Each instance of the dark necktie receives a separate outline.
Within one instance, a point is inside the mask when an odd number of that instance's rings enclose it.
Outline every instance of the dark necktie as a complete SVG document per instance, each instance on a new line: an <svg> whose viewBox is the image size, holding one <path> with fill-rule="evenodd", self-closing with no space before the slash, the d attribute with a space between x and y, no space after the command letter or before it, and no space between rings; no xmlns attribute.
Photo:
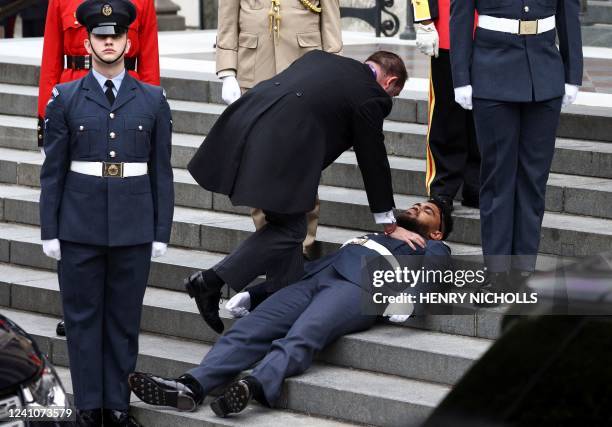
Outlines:
<svg viewBox="0 0 612 427"><path fill-rule="evenodd" d="M112 81L113 80L107 80L105 83L106 88L105 93L106 97L108 100L110 105L112 106L115 100L115 96L113 91L114 85Z"/></svg>

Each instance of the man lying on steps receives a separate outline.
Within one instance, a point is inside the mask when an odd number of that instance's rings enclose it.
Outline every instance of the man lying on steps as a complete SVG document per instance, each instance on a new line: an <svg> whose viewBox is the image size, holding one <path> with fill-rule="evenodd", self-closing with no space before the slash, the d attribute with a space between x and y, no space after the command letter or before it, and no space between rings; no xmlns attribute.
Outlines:
<svg viewBox="0 0 612 427"><path fill-rule="evenodd" d="M398 267L398 260L412 259L411 268L438 270L447 268L450 263L450 249L443 242L452 230L452 220L448 206L433 199L417 204L397 215L398 225L421 235L426 242L424 249L382 234L371 234L351 240L337 251L318 260L306 264L305 275L298 281L265 298L265 283L256 286L247 294L237 294L231 312L244 315L252 309L246 318L237 320L231 329L218 340L199 365L177 379L166 379L147 373L135 372L130 377L131 390L143 401L152 405L167 406L194 412L212 390L229 383L223 394L210 403L213 411L221 417L244 410L252 398L271 408L278 402L284 379L304 372L310 367L315 353L341 336L369 329L387 306L372 303L372 280L363 280L362 273L371 271L371 266L378 265L385 269ZM259 362L250 375L242 379L231 382L244 370ZM394 315L390 320L403 321L409 316ZM365 270L361 267L365 259L367 263ZM405 255L421 255L414 258Z"/></svg>

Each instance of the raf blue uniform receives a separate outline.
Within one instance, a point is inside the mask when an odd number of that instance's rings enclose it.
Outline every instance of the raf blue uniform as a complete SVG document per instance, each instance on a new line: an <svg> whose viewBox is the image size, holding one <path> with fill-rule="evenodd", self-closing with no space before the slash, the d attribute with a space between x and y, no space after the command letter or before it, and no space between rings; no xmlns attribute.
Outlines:
<svg viewBox="0 0 612 427"><path fill-rule="evenodd" d="M583 65L581 34L579 18L580 0L453 0L451 6L451 59L454 88L472 85L474 117L478 143L482 157L480 203L482 246L489 270L500 273L511 268L524 271L533 271L539 246L541 226L545 205L545 190L554 151L555 137L566 84L581 86ZM526 21L534 21L552 17L557 28L534 34L534 23L523 23L523 32L533 34L516 34L478 27L473 33L475 9L481 20L483 16ZM557 34L559 41L558 49L555 43ZM516 255L511 262L508 255Z"/></svg>
<svg viewBox="0 0 612 427"><path fill-rule="evenodd" d="M129 401L128 374L134 370L138 351L138 336L142 304L150 266L151 242L169 242L174 202L172 169L170 164L172 123L169 106L161 88L140 82L125 73L111 106L92 70L85 78L56 86L46 111L45 146L46 158L42 167L40 208L42 240L60 239L62 256L58 269L70 359L70 364L76 407L81 410L99 408L127 410ZM70 171L72 161L108 162L105 168L108 176L96 176ZM148 174L126 177L111 176L124 163L147 163Z"/></svg>
<svg viewBox="0 0 612 427"><path fill-rule="evenodd" d="M261 303L245 318L238 320L230 330L220 338L198 367L187 372L200 383L204 397L217 387L225 385L243 370L261 360L251 373L262 386L264 397L262 403L275 406L280 396L284 379L304 372L310 367L314 354L341 336L370 328L386 307L371 303L373 288L370 280L364 280L364 270L368 276L372 269L388 269L385 258L367 247L349 244L334 253L305 265L306 272L300 281L278 291ZM367 236L386 248L396 257L403 255L418 255L422 256L397 258L402 266L406 260L414 260L412 267L418 269L422 267L428 270L442 270L448 268L450 261L450 249L441 241L428 241L425 249L419 247L414 251L402 241L382 235ZM362 268L363 259L368 259L367 269Z"/></svg>

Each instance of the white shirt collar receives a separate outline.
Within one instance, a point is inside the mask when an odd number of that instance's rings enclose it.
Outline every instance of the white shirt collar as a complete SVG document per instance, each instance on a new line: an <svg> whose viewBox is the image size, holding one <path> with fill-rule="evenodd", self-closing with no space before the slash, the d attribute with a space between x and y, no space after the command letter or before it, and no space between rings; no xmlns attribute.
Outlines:
<svg viewBox="0 0 612 427"><path fill-rule="evenodd" d="M120 87L125 76L125 68L123 71L113 78L111 79L114 85L115 93L119 92ZM92 73L100 85L103 92L106 90L105 83L109 79L98 72L92 68Z"/></svg>

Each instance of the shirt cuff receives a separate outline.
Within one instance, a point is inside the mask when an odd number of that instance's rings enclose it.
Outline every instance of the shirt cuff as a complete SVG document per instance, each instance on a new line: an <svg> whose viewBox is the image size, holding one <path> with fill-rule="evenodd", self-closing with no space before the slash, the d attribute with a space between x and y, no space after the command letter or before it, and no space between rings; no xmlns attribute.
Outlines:
<svg viewBox="0 0 612 427"><path fill-rule="evenodd" d="M232 69L225 69L223 70L219 70L221 71L217 72L217 76L220 78L222 78L230 76L236 76L236 70Z"/></svg>
<svg viewBox="0 0 612 427"><path fill-rule="evenodd" d="M387 211L389 212L376 213L372 214L374 215L375 223L378 224L384 224L395 223L396 221L393 211L393 210Z"/></svg>

